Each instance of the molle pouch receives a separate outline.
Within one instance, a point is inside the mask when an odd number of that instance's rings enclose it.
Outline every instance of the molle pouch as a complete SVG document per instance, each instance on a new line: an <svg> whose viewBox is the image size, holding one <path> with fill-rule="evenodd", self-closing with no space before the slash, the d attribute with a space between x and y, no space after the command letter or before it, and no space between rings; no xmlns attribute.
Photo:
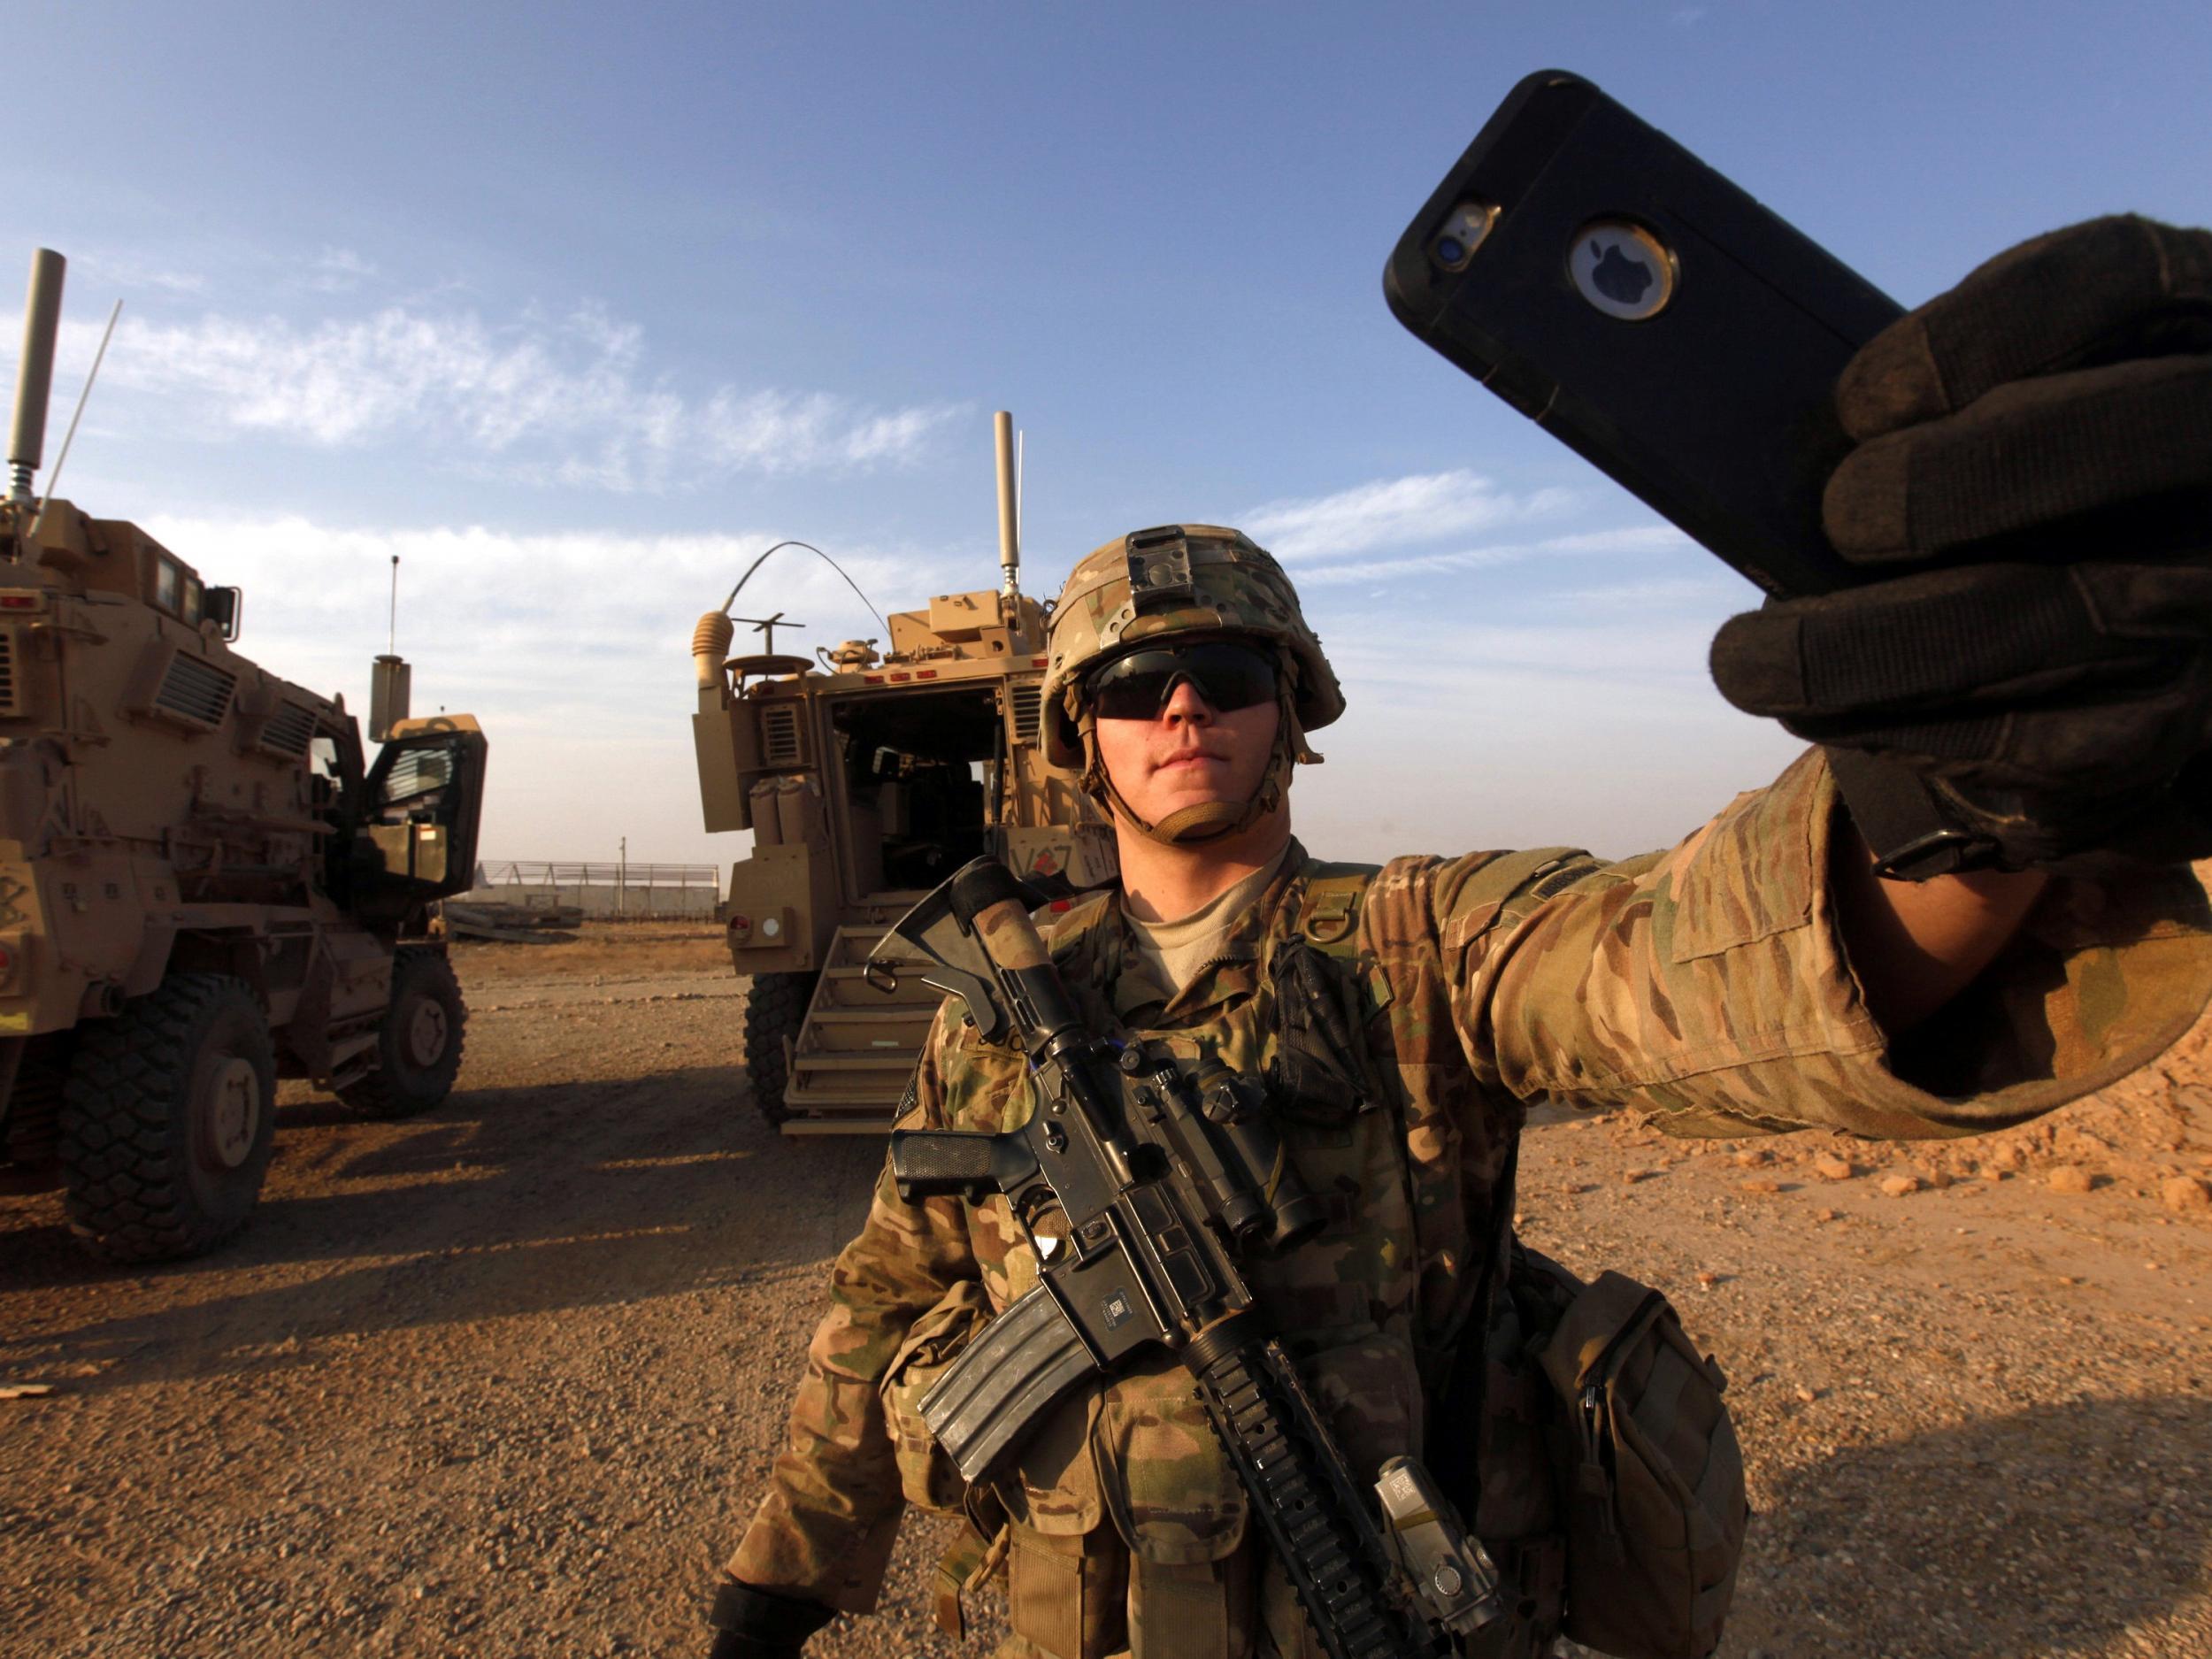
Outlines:
<svg viewBox="0 0 2212 1659"><path fill-rule="evenodd" d="M1724 1378L1689 1340L1663 1294L1609 1271L1575 1294L1540 1356L1564 1411L1555 1430L1567 1559L1565 1635L1619 1659L1701 1659L1716 1648L1732 1593L1748 1516L1740 1452L1722 1398ZM1517 1253L1516 1277L1534 1271L1574 1284L1563 1270L1525 1250Z"/></svg>
<svg viewBox="0 0 2212 1659"><path fill-rule="evenodd" d="M1250 1502L1180 1364L1165 1360L1159 1370L1126 1372L1111 1385L1102 1404L1097 1432L1098 1457L1112 1523L1128 1550L1128 1643L1131 1659L1246 1659L1253 1641L1256 1557L1266 1552L1247 1548Z"/></svg>
<svg viewBox="0 0 2212 1659"><path fill-rule="evenodd" d="M987 1322L991 1312L982 1285L963 1280L915 1322L885 1375L880 1392L904 1495L910 1503L937 1513L960 1509L966 1485L925 1423L919 1403L923 1395Z"/></svg>
<svg viewBox="0 0 2212 1659"><path fill-rule="evenodd" d="M1105 1659L1128 1647L1128 1558L1113 1528L1107 1524L1095 1435L1100 1409L1096 1394L1073 1396L1048 1416L1042 1429L1025 1442L1005 1471L987 1478L1010 1519L1006 1568L1010 1627L1028 1652L1048 1659Z"/></svg>

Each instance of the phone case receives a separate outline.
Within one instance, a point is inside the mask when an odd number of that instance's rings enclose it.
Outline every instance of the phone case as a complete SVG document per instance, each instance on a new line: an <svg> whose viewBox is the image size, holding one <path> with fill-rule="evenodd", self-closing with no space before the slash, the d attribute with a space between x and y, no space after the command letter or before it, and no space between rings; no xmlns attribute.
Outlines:
<svg viewBox="0 0 2212 1659"><path fill-rule="evenodd" d="M1387 303L1405 326L1771 594L1828 592L1866 579L1831 549L1820 526L1820 489L1847 444L1832 412L1834 381L1857 347L1901 313L1896 303L1712 169L1578 77L1550 70L1525 77L1496 111L1397 242L1384 275Z"/></svg>

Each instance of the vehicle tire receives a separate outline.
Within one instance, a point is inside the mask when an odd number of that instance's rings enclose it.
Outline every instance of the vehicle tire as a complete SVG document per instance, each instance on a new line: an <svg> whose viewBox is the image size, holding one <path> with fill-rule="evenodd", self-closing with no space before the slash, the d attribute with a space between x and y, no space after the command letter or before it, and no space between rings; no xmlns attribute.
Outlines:
<svg viewBox="0 0 2212 1659"><path fill-rule="evenodd" d="M117 1263L180 1258L204 1250L240 1230L255 1207L272 1155L274 1122L275 1055L265 1017L252 990L237 978L207 973L177 973L127 1005L116 1018L84 1023L64 1089L59 1147L71 1232L95 1255Z"/></svg>
<svg viewBox="0 0 2212 1659"><path fill-rule="evenodd" d="M780 972L753 975L743 1016L744 1064L757 1109L771 1125L780 1125L790 1115L786 1101L788 1073L787 1042L795 1045L819 975L810 972Z"/></svg>
<svg viewBox="0 0 2212 1659"><path fill-rule="evenodd" d="M379 1033L377 1069L336 1091L342 1103L359 1115L376 1119L399 1119L430 1110L447 1100L457 1075L465 1045L466 1011L457 979L445 953L434 949L416 946L399 948L393 964L391 1000Z"/></svg>

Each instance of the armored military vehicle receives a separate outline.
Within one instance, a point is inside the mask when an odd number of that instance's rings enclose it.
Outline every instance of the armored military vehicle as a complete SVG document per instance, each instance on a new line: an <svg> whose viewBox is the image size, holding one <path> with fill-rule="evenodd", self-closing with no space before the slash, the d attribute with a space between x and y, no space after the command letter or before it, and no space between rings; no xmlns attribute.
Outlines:
<svg viewBox="0 0 2212 1659"><path fill-rule="evenodd" d="M1071 772L1047 764L1040 732L1047 609L1021 593L1010 416L996 415L1002 587L932 597L926 607L888 616L889 642L857 639L808 657L776 653L772 628L797 626L764 618L762 651L728 657L736 627L726 605L701 617L692 641L699 703L693 726L706 830L752 830L754 850L731 871L726 932L736 972L749 979L742 1052L758 1109L787 1134L880 1132L889 1125L940 997L913 978L889 988L865 964L887 927L959 864L988 852L1024 874L1061 875L1079 887L1110 879L1115 868L1111 831Z"/></svg>
<svg viewBox="0 0 2212 1659"><path fill-rule="evenodd" d="M0 507L0 1180L17 1192L62 1184L71 1229L97 1256L127 1262L180 1256L208 1248L244 1225L271 1158L277 1078L308 1077L365 1116L396 1118L444 1100L460 1061L465 1009L442 943L426 936L426 905L471 885L487 745L472 718L404 718L405 664L380 658L372 710L380 750L366 763L360 729L343 704L266 672L235 649L243 604L129 522L94 518L66 500L35 497L62 274L60 257L41 250L35 268L10 456L13 491Z"/></svg>

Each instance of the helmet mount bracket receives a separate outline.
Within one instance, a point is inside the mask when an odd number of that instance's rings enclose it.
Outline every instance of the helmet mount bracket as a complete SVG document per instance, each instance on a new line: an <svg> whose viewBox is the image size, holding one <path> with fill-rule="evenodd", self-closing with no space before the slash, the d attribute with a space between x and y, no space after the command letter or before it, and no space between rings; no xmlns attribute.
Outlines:
<svg viewBox="0 0 2212 1659"><path fill-rule="evenodd" d="M1195 595L1188 541L1181 526L1171 526L1130 534L1125 541L1127 572L1133 606L1141 611L1190 601Z"/></svg>

